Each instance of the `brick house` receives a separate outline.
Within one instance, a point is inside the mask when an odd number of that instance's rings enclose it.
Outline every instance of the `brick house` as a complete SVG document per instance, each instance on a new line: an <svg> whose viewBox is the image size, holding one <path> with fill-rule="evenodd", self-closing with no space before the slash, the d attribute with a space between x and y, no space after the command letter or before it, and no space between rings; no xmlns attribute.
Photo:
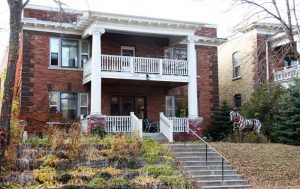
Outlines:
<svg viewBox="0 0 300 189"><path fill-rule="evenodd" d="M241 107L243 103L247 102L258 85L266 82L286 84L292 80L292 76L296 76L298 72L292 71L298 68L298 63L294 55L290 51L288 47L291 44L283 37L283 33L280 25L267 23L255 23L228 39L228 41L219 46L218 53L219 51L219 86L220 102L225 101L229 102L232 106ZM298 48L300 47L298 39L295 35L296 42L292 45L298 44Z"/></svg>
<svg viewBox="0 0 300 189"><path fill-rule="evenodd" d="M83 124L88 120L88 127L97 124L104 125L106 132L130 132L135 129L141 131L142 119L160 123L160 132L167 135L173 132L184 133L190 132L188 128L194 128L196 133L201 134L203 125L211 123L213 113L219 105L218 90L218 65L217 46L224 41L217 38L216 26L204 23L189 22L106 13L86 11L71 11L67 14L63 14L52 8L29 5L24 10L22 21L23 26L22 37L23 51L22 55L21 114L34 112L47 113L60 112L65 119L81 119Z"/></svg>

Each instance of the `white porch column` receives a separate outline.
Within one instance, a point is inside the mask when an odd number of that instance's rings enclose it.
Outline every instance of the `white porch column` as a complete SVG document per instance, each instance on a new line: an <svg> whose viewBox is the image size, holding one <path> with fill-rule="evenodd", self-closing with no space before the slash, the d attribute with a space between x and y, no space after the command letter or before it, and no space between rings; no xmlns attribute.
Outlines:
<svg viewBox="0 0 300 189"><path fill-rule="evenodd" d="M195 118L199 116L198 113L198 107L197 88L197 67L196 52L195 47L194 36L188 36L187 40L187 44L188 62L189 82L188 87L188 111L189 115L187 115L191 118Z"/></svg>
<svg viewBox="0 0 300 189"><path fill-rule="evenodd" d="M91 73L91 115L101 115L101 84L102 86L101 79L101 36L103 32L104 34L104 29L96 26L95 25L92 29L92 52Z"/></svg>

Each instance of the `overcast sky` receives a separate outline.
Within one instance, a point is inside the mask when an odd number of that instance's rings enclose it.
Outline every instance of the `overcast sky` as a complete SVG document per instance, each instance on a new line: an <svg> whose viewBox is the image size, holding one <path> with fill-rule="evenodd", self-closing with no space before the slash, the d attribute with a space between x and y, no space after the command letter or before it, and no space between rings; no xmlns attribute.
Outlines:
<svg viewBox="0 0 300 189"><path fill-rule="evenodd" d="M202 22L214 24L218 24L218 37L227 37L230 32L230 29L240 21L243 13L246 9L246 7L235 8L232 11L231 0L60 0L69 6L69 8L83 10L93 10L103 12L107 12L132 15L152 17L181 20ZM8 28L9 20L9 13L6 0L1 0L0 7L0 61L2 58L3 47L7 46L7 41L9 32ZM55 6L52 0L30 0L31 4L50 6Z"/></svg>

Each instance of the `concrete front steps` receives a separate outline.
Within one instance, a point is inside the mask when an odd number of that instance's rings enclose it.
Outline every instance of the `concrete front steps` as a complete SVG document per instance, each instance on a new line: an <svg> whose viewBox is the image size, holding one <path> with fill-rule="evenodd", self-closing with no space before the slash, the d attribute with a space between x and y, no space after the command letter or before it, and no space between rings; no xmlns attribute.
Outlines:
<svg viewBox="0 0 300 189"><path fill-rule="evenodd" d="M209 147L206 149L206 144L166 144L170 151L183 168L188 172L192 179L200 185L204 189L241 188L246 188L251 187L245 179L235 170L234 170L230 164L224 161L223 166L224 173L223 178L225 180L222 180L222 157L212 149ZM206 160L206 152L207 150L207 163Z"/></svg>

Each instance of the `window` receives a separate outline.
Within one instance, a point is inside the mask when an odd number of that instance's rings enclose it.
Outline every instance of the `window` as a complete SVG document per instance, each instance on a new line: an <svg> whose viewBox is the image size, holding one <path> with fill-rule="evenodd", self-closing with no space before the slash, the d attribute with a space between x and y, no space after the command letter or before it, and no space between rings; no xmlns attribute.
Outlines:
<svg viewBox="0 0 300 189"><path fill-rule="evenodd" d="M78 41L76 40L63 40L61 41L62 55L62 61L61 65L62 67L66 67L77 68L78 66L78 57L77 59L78 51Z"/></svg>
<svg viewBox="0 0 300 189"><path fill-rule="evenodd" d="M79 100L80 100L79 105L80 107L79 106L80 110L80 118L85 118L88 114L88 94L86 93L80 93L80 97Z"/></svg>
<svg viewBox="0 0 300 189"><path fill-rule="evenodd" d="M63 118L68 119L85 118L88 114L88 93L76 93L62 92L52 91L50 92L49 93L49 101L50 113L54 113L61 112Z"/></svg>
<svg viewBox="0 0 300 189"><path fill-rule="evenodd" d="M240 108L242 104L241 94L238 94L234 95L234 107Z"/></svg>
<svg viewBox="0 0 300 189"><path fill-rule="evenodd" d="M61 99L61 109L62 117L66 119L76 119L78 117L77 114L77 93L61 93L60 97Z"/></svg>
<svg viewBox="0 0 300 189"><path fill-rule="evenodd" d="M241 76L240 69L240 52L236 52L232 55L233 71L233 78L236 78Z"/></svg>
<svg viewBox="0 0 300 189"><path fill-rule="evenodd" d="M59 108L58 104L59 94L58 92L50 92L49 95L49 99L50 113L55 113L59 112Z"/></svg>
<svg viewBox="0 0 300 189"><path fill-rule="evenodd" d="M87 41L75 40L68 39L50 38L50 66L54 67L73 68L83 67L83 63L87 61L89 57L89 46Z"/></svg>
<svg viewBox="0 0 300 189"><path fill-rule="evenodd" d="M53 66L58 66L59 54L59 39L55 38L54 38L50 40L50 65Z"/></svg>
<svg viewBox="0 0 300 189"><path fill-rule="evenodd" d="M131 57L135 56L135 47L129 46L121 46L121 56L131 56Z"/></svg>
<svg viewBox="0 0 300 189"><path fill-rule="evenodd" d="M89 58L89 47L88 42L84 41L82 41L81 44L81 67L83 67L83 65Z"/></svg>
<svg viewBox="0 0 300 189"><path fill-rule="evenodd" d="M186 97L167 96L166 96L166 116L169 117L187 117L188 115L188 98Z"/></svg>
<svg viewBox="0 0 300 189"><path fill-rule="evenodd" d="M296 58L290 57L285 57L283 61L284 63L284 67L288 68L294 66L298 65L298 62Z"/></svg>
<svg viewBox="0 0 300 189"><path fill-rule="evenodd" d="M169 47L165 49L165 58L168 59L183 60L187 60L187 48L181 48Z"/></svg>

